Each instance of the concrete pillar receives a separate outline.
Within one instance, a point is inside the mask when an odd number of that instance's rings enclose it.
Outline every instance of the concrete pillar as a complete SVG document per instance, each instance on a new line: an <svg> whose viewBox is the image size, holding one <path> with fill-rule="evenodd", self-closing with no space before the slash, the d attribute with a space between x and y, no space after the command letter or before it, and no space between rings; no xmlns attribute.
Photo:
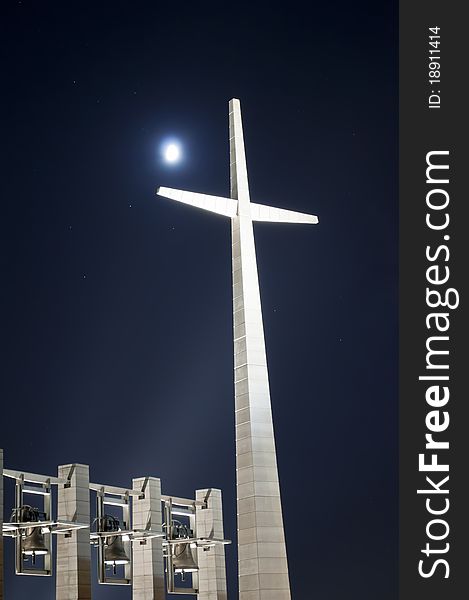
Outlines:
<svg viewBox="0 0 469 600"><path fill-rule="evenodd" d="M91 600L91 564L90 529L73 530L69 538L62 534L57 536L57 563L56 586L56 600ZM58 477L68 479L70 483L58 485L58 520L81 523L90 523L89 466L80 464L71 464L58 466Z"/></svg>
<svg viewBox="0 0 469 600"><path fill-rule="evenodd" d="M206 550L198 548L199 582L199 600L227 600L225 553L224 546L218 544ZM196 507L196 537L209 537L224 539L221 489L196 489L196 501L202 501L207 500L207 508Z"/></svg>
<svg viewBox="0 0 469 600"><path fill-rule="evenodd" d="M3 480L3 451L4 450L0 449L0 527L0 531L3 532L3 521L4 503ZM3 533L0 536L0 600L4 599L3 590L4 567L3 560Z"/></svg>
<svg viewBox="0 0 469 600"><path fill-rule="evenodd" d="M264 332L248 182L240 104L238 99L231 99L229 106L231 197L238 200L238 214L232 221L233 304L236 437L239 590L239 600L291 600L290 590L272 417Z"/></svg>
<svg viewBox="0 0 469 600"><path fill-rule="evenodd" d="M133 559L132 596L133 600L162 600L166 599L165 588L162 538L152 538L143 543L136 540L133 544ZM151 477L146 478L142 477L133 479L133 490L142 490L142 497L134 496L132 500L132 519L133 529L151 529L158 532L162 531L161 485L160 479Z"/></svg>

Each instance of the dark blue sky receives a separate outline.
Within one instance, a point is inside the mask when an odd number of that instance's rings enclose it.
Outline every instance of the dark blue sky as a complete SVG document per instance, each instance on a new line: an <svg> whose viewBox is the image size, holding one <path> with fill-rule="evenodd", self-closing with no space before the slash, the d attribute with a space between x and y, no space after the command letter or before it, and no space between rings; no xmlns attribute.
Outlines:
<svg viewBox="0 0 469 600"><path fill-rule="evenodd" d="M127 486L135 475L161 476L164 493L192 497L194 488L211 486L223 489L226 536L235 540L234 408L233 404L230 227L225 219L155 197L155 187L162 185L221 195L229 195L228 99L241 98L252 200L319 215L318 227L258 224L255 230L293 599L394 600L397 596L397 61L397 3L364 1L291 4L276 9L271 3L200 5L139 2L88 3L8 2L2 7L3 73L2 316L2 440L7 467L54 475L58 463L90 463L92 481ZM6 542L7 591L14 600L50 600L53 581L13 577L12 546ZM174 168L162 163L157 150L167 136L176 136L184 146L185 160ZM227 549L230 600L236 597L236 544ZM130 590L99 588L96 598L130 599Z"/></svg>

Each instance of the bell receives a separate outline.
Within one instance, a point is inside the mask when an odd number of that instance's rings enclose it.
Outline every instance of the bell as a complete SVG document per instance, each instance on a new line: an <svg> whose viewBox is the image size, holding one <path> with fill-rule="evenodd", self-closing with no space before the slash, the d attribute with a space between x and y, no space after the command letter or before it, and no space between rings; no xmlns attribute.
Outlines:
<svg viewBox="0 0 469 600"><path fill-rule="evenodd" d="M122 539L122 536L110 536L106 538L106 545L104 553L104 560L105 564L112 565L115 567L115 565L121 565L126 564L130 562L130 560L126 553Z"/></svg>
<svg viewBox="0 0 469 600"><path fill-rule="evenodd" d="M190 543L179 543L173 545L173 551L172 549L173 559L173 564L175 571L179 573L190 572L194 572L198 570L198 566L194 559Z"/></svg>
<svg viewBox="0 0 469 600"><path fill-rule="evenodd" d="M26 529L26 534L22 541L22 550L24 555L33 556L42 555L46 555L48 552L48 550L45 543L45 539L40 527L35 527Z"/></svg>
<svg viewBox="0 0 469 600"><path fill-rule="evenodd" d="M40 526L36 527L29 527L24 530L23 536L21 542L21 548L24 555L32 557L34 563L36 556L48 554L48 549L46 545L45 539ZM32 522L39 522L39 510L29 505L23 505L13 509L10 521L13 522L27 523Z"/></svg>

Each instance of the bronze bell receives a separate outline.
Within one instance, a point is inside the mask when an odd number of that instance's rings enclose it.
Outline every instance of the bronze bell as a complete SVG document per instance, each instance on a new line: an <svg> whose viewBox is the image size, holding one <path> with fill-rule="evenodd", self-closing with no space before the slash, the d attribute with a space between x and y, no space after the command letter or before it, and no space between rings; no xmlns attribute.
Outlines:
<svg viewBox="0 0 469 600"><path fill-rule="evenodd" d="M25 536L22 541L22 551L24 555L33 556L42 555L46 555L48 551L45 541L45 539L40 526L39 527L27 528Z"/></svg>
<svg viewBox="0 0 469 600"><path fill-rule="evenodd" d="M130 562L130 560L126 553L123 542L122 536L110 536L106 538L106 545L104 553L104 560L105 564L112 565L121 565L126 564Z"/></svg>
<svg viewBox="0 0 469 600"><path fill-rule="evenodd" d="M173 566L177 572L194 572L198 570L197 562L195 562L190 543L180 543L172 545L172 550Z"/></svg>
<svg viewBox="0 0 469 600"><path fill-rule="evenodd" d="M35 556L48 554L48 549L46 545L45 538L42 532L41 526L29 527L23 530L21 547L24 555L32 556L34 562ZM39 522L39 510L29 505L23 505L13 509L10 521L15 522L24 523Z"/></svg>

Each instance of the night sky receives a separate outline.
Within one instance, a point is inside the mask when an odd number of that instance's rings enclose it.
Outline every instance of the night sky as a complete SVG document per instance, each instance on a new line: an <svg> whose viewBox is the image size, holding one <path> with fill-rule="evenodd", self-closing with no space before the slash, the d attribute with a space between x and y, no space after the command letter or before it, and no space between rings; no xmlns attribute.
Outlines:
<svg viewBox="0 0 469 600"><path fill-rule="evenodd" d="M77 462L91 464L91 481L128 487L132 477L151 475L162 478L163 493L192 498L195 488L220 487L224 493L225 536L236 541L230 237L229 220L154 196L158 185L229 196L228 100L234 96L241 100L252 201L319 215L318 226L255 224L255 233L293 600L385 600L397 598L397 60L397 2L356 1L284 5L220 3L216 5L148 2L4 2L1 21L3 126L2 161L2 435L6 467L54 475L58 464ZM51 600L54 578L22 578L13 576L13 544L5 541L7 600ZM181 141L185 159L175 166L161 161L160 145L171 136ZM236 599L236 543L227 548L229 599ZM130 599L129 588L98 588L95 598ZM9 519L12 482L8 480L6 515Z"/></svg>

